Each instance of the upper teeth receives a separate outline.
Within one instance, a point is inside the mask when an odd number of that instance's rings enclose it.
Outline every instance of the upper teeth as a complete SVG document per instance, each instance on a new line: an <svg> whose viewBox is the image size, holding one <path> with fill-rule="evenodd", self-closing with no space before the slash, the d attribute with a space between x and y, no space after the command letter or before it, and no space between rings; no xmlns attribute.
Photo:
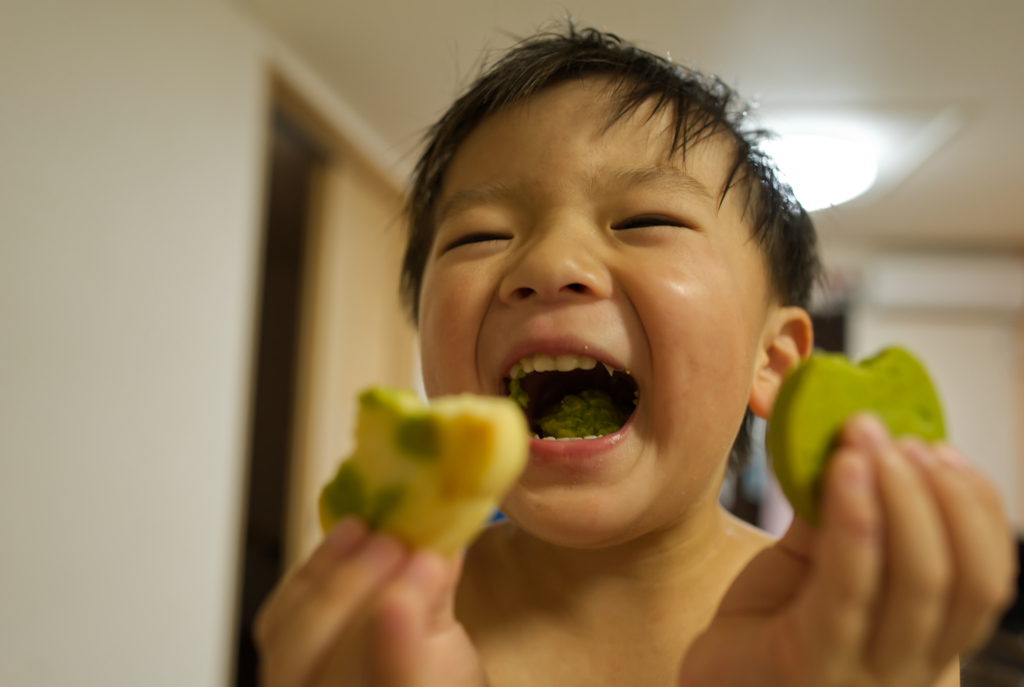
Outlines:
<svg viewBox="0 0 1024 687"><path fill-rule="evenodd" d="M598 361L590 357L571 354L558 355L554 357L542 354L538 354L525 357L512 366L508 374L512 379L520 377L532 372L542 372L555 371L566 372L576 369L590 370L596 366ZM602 362L610 376L614 372L614 368Z"/></svg>

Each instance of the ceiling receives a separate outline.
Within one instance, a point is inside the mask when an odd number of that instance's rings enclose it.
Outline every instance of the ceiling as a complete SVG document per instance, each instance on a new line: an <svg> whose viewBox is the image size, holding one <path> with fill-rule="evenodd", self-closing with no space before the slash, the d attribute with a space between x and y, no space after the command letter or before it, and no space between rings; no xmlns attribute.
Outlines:
<svg viewBox="0 0 1024 687"><path fill-rule="evenodd" d="M861 198L814 214L824 243L839 248L933 248L1020 251L1024 243L1024 2L806 0L770 3L757 0L516 1L454 0L419 2L412 0L236 0L319 72L394 150L413 158L421 132L440 115L473 74L482 56L494 53L546 23L572 14L577 23L610 30L652 51L715 74L761 104L764 115L823 112L882 125L898 150L882 183Z"/></svg>

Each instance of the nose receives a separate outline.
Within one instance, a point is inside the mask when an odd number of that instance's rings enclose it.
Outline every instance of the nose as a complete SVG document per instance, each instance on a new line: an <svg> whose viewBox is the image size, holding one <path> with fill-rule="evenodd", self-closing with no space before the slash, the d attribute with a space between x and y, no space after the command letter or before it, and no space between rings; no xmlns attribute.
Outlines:
<svg viewBox="0 0 1024 687"><path fill-rule="evenodd" d="M539 302L580 301L590 299L603 299L611 296L612 280L606 264L599 256L600 238L587 231L567 226L549 229L540 233L522 249L502 281L499 293L503 302L511 304L532 299Z"/></svg>

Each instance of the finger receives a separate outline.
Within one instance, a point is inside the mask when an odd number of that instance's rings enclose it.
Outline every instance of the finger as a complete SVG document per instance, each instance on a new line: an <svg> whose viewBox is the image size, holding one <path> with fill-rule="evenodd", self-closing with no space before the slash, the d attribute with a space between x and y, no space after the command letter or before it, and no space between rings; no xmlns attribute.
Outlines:
<svg viewBox="0 0 1024 687"><path fill-rule="evenodd" d="M310 589L319 585L324 578L363 543L367 535L365 525L356 518L348 517L338 522L328 533L310 557L304 564L289 571L279 583L260 609L254 623L254 637L261 648L273 635L283 616L296 607L297 600L308 594Z"/></svg>
<svg viewBox="0 0 1024 687"><path fill-rule="evenodd" d="M988 516L992 525L1009 533L1008 519L1003 504L1002 498L993 483L985 477L976 469L955 449L947 444L939 442L933 448L936 454L945 464L958 470L960 475L974 491L980 505Z"/></svg>
<svg viewBox="0 0 1024 687"><path fill-rule="evenodd" d="M881 514L876 493L874 470L868 457L858 450L844 447L834 454L823 483L822 522L819 530L815 566L805 594L795 609L799 635L810 656L816 656L823 664L810 667L825 676L858 660L870 629L871 611L878 593L881 573Z"/></svg>
<svg viewBox="0 0 1024 687"><path fill-rule="evenodd" d="M443 573L443 583L439 593L436 597L436 602L432 610L434 621L438 627L452 624L456 622L455 615L455 602L458 586L463 568L465 553L461 551L457 554L449 558L437 557L441 562Z"/></svg>
<svg viewBox="0 0 1024 687"><path fill-rule="evenodd" d="M868 649L869 664L876 675L901 684L909 684L928 662L934 640L940 631L952 579L950 555L942 520L928 485L912 462L902 453L901 446L893 443L884 426L875 418L866 417L850 428L851 439L863 446L873 445L881 503L885 518L886 574L871 645Z"/></svg>
<svg viewBox="0 0 1024 687"><path fill-rule="evenodd" d="M263 664L268 684L304 684L320 671L340 633L379 588L383 586L400 568L406 557L404 547L390 535L375 535L366 538L363 544L345 560L309 585L304 594L296 595L294 608L283 614L276 635L271 637L263 653Z"/></svg>
<svg viewBox="0 0 1024 687"><path fill-rule="evenodd" d="M1006 551L1012 569L1011 584L1015 584L1018 560L1016 545L1017 538L1009 522L1001 494L992 481L987 478L955 449L947 444L940 442L932 446L939 459L949 466L956 469L960 475L971 488L983 510L987 514L992 531L1003 532L1010 542Z"/></svg>
<svg viewBox="0 0 1024 687"><path fill-rule="evenodd" d="M977 647L992 631L1002 608L1009 600L1014 572L1012 537L1005 521L995 521L992 512L983 505L984 495L974 488L969 478L965 479L966 463L941 458L940 451L930 449L920 442L908 442L907 449L912 458L922 466L930 483L945 525L954 569L954 583L949 606L932 654L935 665L945 665L959 653Z"/></svg>
<svg viewBox="0 0 1024 687"><path fill-rule="evenodd" d="M447 599L450 574L447 564L437 555L429 552L419 552L414 556L401 575L384 589L369 624L369 655L372 684L381 687L414 687L422 674L429 635L434 631Z"/></svg>

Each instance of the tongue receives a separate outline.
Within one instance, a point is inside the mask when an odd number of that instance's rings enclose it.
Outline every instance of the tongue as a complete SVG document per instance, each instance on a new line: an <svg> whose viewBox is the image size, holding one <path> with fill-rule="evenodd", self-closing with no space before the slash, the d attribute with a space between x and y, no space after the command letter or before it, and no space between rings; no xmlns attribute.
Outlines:
<svg viewBox="0 0 1024 687"><path fill-rule="evenodd" d="M617 408L608 393L600 390L585 390L579 393L565 396L559 405L551 409L538 422L544 437L567 438L576 437L599 436L618 431L629 417Z"/></svg>

